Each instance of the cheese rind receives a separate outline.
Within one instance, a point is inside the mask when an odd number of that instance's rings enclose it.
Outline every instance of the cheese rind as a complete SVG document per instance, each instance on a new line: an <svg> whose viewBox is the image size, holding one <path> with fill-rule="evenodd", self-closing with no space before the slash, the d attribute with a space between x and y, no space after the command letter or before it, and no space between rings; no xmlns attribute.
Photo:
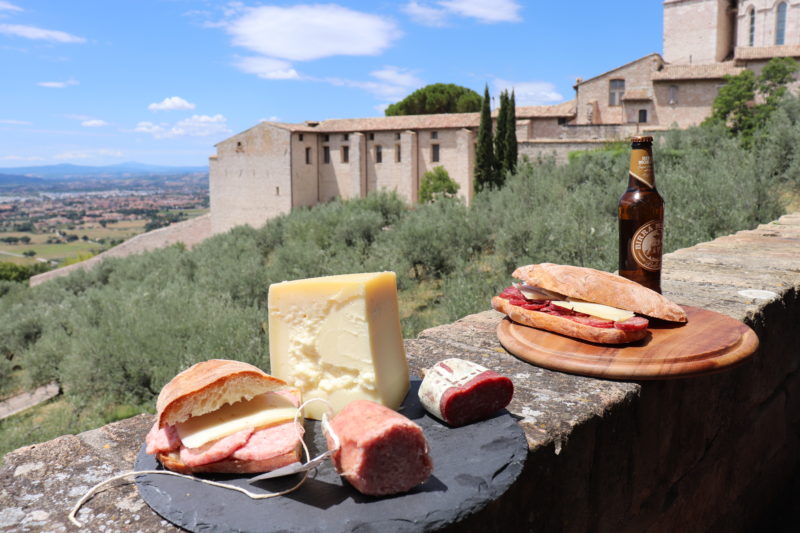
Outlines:
<svg viewBox="0 0 800 533"><path fill-rule="evenodd" d="M250 399L226 405L215 411L189 419L176 425L177 431L183 445L189 448L197 448L208 442L222 438L247 428L259 428L287 421L293 420L298 410L291 400L277 393L266 393Z"/></svg>
<svg viewBox="0 0 800 533"><path fill-rule="evenodd" d="M358 399L370 400L392 408L400 407L409 387L408 368L400 326L395 273L391 272L352 274L290 281L271 285L268 298L271 374L302 390L304 400L321 397L331 403L336 413L347 404ZM311 402L305 409L305 417L319 419L328 409L322 402Z"/></svg>

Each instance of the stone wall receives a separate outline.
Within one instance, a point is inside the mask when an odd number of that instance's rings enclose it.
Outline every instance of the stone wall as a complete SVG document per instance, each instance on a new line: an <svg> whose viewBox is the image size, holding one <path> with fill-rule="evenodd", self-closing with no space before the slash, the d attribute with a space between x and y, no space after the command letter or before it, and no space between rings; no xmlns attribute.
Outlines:
<svg viewBox="0 0 800 533"><path fill-rule="evenodd" d="M630 122L625 107L635 108L639 102L627 102L620 100L617 105L610 105L610 80L624 80L624 90L626 96L639 93L651 99L652 87L651 74L659 68L663 62L658 54L651 54L644 57L577 84L576 105L577 116L575 121L579 124L624 124Z"/></svg>
<svg viewBox="0 0 800 533"><path fill-rule="evenodd" d="M760 337L760 347L754 356L739 366L714 375L666 381L634 382L603 380L560 373L533 366L506 353L494 334L502 316L491 310L425 331L417 338L406 341L410 365L415 374L442 358L453 356L477 361L513 378L516 393L509 409L524 430L530 448L526 465L516 484L498 500L449 530L461 532L562 531L632 532L647 531L774 531L771 512L800 471L800 266L800 214L793 214L772 223L669 254L664 260L664 294L681 304L707 308L746 322ZM72 531L65 515L77 499L95 483L129 469L152 420L151 415L142 415L78 435L70 435L8 453L0 470L0 529L19 531ZM134 484L120 481L91 499L78 515L90 530L149 531L178 531L156 515L139 499Z"/></svg>
<svg viewBox="0 0 800 533"><path fill-rule="evenodd" d="M212 219L212 230L214 234L223 233L238 225L248 224L254 227L260 227L270 218L290 212L292 206L292 163L290 155L291 135L287 129L272 126L266 123L261 123L256 126L217 144L217 154L209 159L209 188Z"/></svg>

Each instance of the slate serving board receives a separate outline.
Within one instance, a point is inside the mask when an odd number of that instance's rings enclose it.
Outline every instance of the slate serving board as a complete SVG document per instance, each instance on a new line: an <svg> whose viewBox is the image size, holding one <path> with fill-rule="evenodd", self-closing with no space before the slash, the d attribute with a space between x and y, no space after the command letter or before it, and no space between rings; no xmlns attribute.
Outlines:
<svg viewBox="0 0 800 533"><path fill-rule="evenodd" d="M688 317L688 323L680 324L650 318L649 335L640 341L623 345L604 345L592 343L517 324L505 317L498 326L497 334L501 343L511 354L536 365L555 370L602 378L644 380L688 377L716 373L741 363L751 356L759 346L758 337L750 327L732 317L698 307L682 306Z"/></svg>
<svg viewBox="0 0 800 533"><path fill-rule="evenodd" d="M238 492L172 476L143 474L135 478L140 495L153 510L170 522L191 531L216 532L374 532L403 532L432 531L459 521L482 508L505 492L520 474L529 449L521 428L505 409L487 420L459 428L451 428L426 413L416 397L420 382L416 378L400 412L421 426L428 441L434 465L433 474L426 482L408 493L380 498L362 495L339 477L328 460L297 490L285 496L262 500L253 500ZM273 492L291 487L300 479L298 475L248 484L248 476L207 475L206 478L245 487L254 492ZM313 457L326 450L326 443L318 421L306 420L306 439ZM153 456L146 455L144 445L136 458L135 471L162 469Z"/></svg>

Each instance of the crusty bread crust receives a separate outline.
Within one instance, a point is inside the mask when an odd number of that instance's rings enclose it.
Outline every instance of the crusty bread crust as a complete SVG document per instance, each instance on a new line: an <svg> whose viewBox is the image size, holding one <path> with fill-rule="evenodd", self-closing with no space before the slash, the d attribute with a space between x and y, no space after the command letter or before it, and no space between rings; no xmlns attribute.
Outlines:
<svg viewBox="0 0 800 533"><path fill-rule="evenodd" d="M683 309L660 294L635 282L614 274L589 268L546 263L518 267L513 273L513 277L520 279L531 285L554 291L573 298L611 306L648 316L676 322L687 322L687 315Z"/></svg>
<svg viewBox="0 0 800 533"><path fill-rule="evenodd" d="M505 314L512 320L520 324L596 343L607 344L621 344L630 343L644 338L648 333L647 329L628 331L612 328L600 328L579 323L563 317L526 309L513 305L507 300L496 295L491 302L494 309Z"/></svg>
<svg viewBox="0 0 800 533"><path fill-rule="evenodd" d="M287 383L266 373L254 366L246 363L230 360L214 359L196 364L176 376L162 388L156 403L159 426L172 425L185 421L191 416L197 416L217 410L225 404L251 398L264 393L280 390L288 387Z"/></svg>
<svg viewBox="0 0 800 533"><path fill-rule="evenodd" d="M158 461L166 468L172 471L185 474L204 473L230 473L239 474L268 472L295 462L301 462L302 450L299 439L294 449L289 452L263 460L251 461L245 461L229 458L216 462L193 467L189 467L181 460L178 452L162 453L157 454Z"/></svg>

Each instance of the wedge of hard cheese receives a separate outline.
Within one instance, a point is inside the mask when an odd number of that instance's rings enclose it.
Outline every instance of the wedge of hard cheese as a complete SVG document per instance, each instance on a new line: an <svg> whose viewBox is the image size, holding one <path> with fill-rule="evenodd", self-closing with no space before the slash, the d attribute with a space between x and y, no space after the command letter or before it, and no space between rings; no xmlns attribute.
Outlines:
<svg viewBox="0 0 800 533"><path fill-rule="evenodd" d="M408 367L401 333L395 273L390 272L341 275L291 281L270 285L268 300L271 374L301 390L304 401L314 398L323 398L330 402L336 413L353 400L363 399L373 401L394 409L400 407L409 387ZM328 408L322 402L312 402L305 409L305 417L319 420Z"/></svg>

